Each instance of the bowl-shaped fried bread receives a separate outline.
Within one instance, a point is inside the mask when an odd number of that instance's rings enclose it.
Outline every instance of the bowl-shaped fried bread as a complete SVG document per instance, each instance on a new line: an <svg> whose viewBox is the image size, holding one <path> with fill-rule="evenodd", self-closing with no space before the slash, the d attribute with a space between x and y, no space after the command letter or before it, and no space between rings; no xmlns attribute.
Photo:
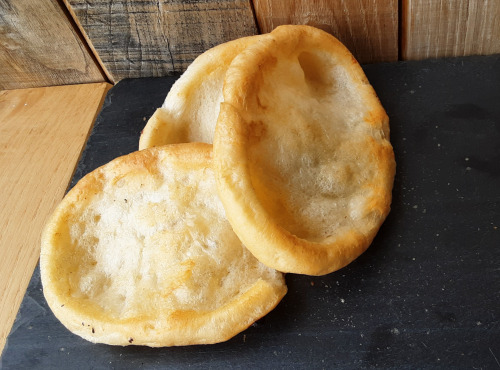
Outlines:
<svg viewBox="0 0 500 370"><path fill-rule="evenodd" d="M211 144L179 144L148 149L118 158L85 176L65 197L49 220L42 237L40 268L45 297L56 317L72 332L90 341L118 345L168 346L213 343L227 340L243 330L275 307L287 291L282 274L261 264L240 242L225 217L223 207L218 198L212 166Z"/></svg>
<svg viewBox="0 0 500 370"><path fill-rule="evenodd" d="M247 247L261 262L280 271L316 275L332 272L350 263L369 246L389 211L395 166L393 150L389 140L388 117L358 63L346 48L334 37L320 30L306 26L281 26L241 52L233 61L226 73L221 109L214 138L214 160L219 194L233 229Z"/></svg>
<svg viewBox="0 0 500 370"><path fill-rule="evenodd" d="M158 108L148 121L140 137L139 146L140 150L151 147L174 143L197 142L212 143L216 123L219 112L219 107L222 100L222 90L225 73L234 57L248 46L256 42L260 36L249 36L224 43L210 49L198 56L171 88L161 108Z"/></svg>

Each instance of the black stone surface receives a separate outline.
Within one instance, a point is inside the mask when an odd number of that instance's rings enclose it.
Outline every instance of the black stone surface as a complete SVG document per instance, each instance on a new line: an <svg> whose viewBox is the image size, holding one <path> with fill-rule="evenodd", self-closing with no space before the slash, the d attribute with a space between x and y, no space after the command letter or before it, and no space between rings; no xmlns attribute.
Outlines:
<svg viewBox="0 0 500 370"><path fill-rule="evenodd" d="M289 292L276 309L247 330L225 343L213 345L155 349L143 347L118 347L91 344L67 331L52 314L42 295L38 268L34 273L1 359L3 369L46 368L55 369L218 368L444 368L491 369L500 368L500 83L500 55L492 56L369 65L363 66L391 119L391 136L398 164L391 213L368 251L346 268L322 277L287 275ZM73 183L86 173L115 157L136 150L140 131L156 107L160 106L173 78L122 80L109 93L77 169Z"/></svg>

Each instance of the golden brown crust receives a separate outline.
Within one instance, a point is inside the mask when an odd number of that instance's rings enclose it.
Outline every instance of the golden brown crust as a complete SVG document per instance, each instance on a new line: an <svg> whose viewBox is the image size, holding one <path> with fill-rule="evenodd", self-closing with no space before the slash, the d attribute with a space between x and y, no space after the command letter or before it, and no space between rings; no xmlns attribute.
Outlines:
<svg viewBox="0 0 500 370"><path fill-rule="evenodd" d="M256 42L261 37L257 35L237 39L219 45L198 56L179 79L175 83L169 92L164 103L148 121L140 137L139 146L140 150L151 147L174 143L193 142L199 142L212 143L215 126L219 110L219 105L222 100L222 88L225 72L236 55L250 45Z"/></svg>
<svg viewBox="0 0 500 370"><path fill-rule="evenodd" d="M395 166L393 151L388 139L389 130L388 117L359 65L349 52L338 40L322 31L308 26L281 26L236 56L227 72L223 90L224 96L214 138L214 158L219 194L225 207L227 216L239 238L261 262L280 271L314 275L326 274L345 266L361 254L370 244L389 211Z"/></svg>
<svg viewBox="0 0 500 370"><path fill-rule="evenodd" d="M283 275L261 264L242 246L224 216L224 210L217 197L211 163L211 144L191 143L152 148L120 157L87 175L70 191L52 215L42 235L40 266L45 297L56 317L72 332L90 341L118 345L168 346L213 343L227 340L243 330L275 307L286 292Z"/></svg>

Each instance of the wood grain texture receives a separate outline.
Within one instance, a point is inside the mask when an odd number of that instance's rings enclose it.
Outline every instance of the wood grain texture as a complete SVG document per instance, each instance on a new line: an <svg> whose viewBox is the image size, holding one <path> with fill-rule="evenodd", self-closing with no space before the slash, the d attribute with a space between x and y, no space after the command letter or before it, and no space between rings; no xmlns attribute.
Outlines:
<svg viewBox="0 0 500 370"><path fill-rule="evenodd" d="M383 0L379 1L371 0L296 0L285 1L275 0L253 0L256 18L261 32L266 33L272 31L275 27L285 24L305 24L318 27L334 35L347 46L360 63L365 63L388 61L396 61L398 57L398 0Z"/></svg>
<svg viewBox="0 0 500 370"><path fill-rule="evenodd" d="M141 1L125 0L108 1L100 0L67 0L72 10L109 73L114 81L129 77L154 77L183 72L196 56L216 45L240 37L256 34L257 30L252 11L250 0L192 0L188 1L174 0Z"/></svg>
<svg viewBox="0 0 500 370"><path fill-rule="evenodd" d="M12 89L95 82L105 82L104 77L88 49L66 15L63 9L56 0L0 0L0 89Z"/></svg>
<svg viewBox="0 0 500 370"><path fill-rule="evenodd" d="M105 83L3 91L0 92L0 190L0 202L2 209L0 216L0 274L0 325L0 353L4 345L40 253L40 234L47 217L64 195L91 127L103 101L106 92L110 85Z"/></svg>
<svg viewBox="0 0 500 370"><path fill-rule="evenodd" d="M402 0L402 35L401 50L402 58L406 60L473 55L480 55L500 53L500 1L494 0Z"/></svg>

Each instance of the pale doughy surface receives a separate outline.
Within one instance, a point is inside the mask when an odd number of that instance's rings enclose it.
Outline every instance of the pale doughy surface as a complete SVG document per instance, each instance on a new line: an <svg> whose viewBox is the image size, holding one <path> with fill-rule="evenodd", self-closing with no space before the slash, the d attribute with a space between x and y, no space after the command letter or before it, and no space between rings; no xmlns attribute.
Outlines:
<svg viewBox="0 0 500 370"><path fill-rule="evenodd" d="M220 105L223 99L222 90L225 73L234 57L248 46L256 42L260 36L250 36L223 43L209 50L197 57L180 78L174 83L163 104L148 121L140 137L139 146L140 150L151 147L174 143L197 142L212 143Z"/></svg>
<svg viewBox="0 0 500 370"><path fill-rule="evenodd" d="M357 257L368 247L389 211L395 166L393 151L389 141L388 117L359 65L345 47L333 37L317 29L305 26L283 26L262 37L261 41L248 47L237 56L226 73L224 96L214 138L214 153L219 193L234 231L256 257L267 265L281 271L317 275L328 273L343 267Z"/></svg>
<svg viewBox="0 0 500 370"><path fill-rule="evenodd" d="M274 308L287 291L282 274L261 264L240 242L225 217L225 211L217 196L214 175L211 166L211 144L180 144L149 149L118 158L87 175L68 193L49 221L43 233L40 265L44 293L53 312L68 329L90 341L119 345L165 346L220 342L232 337Z"/></svg>

